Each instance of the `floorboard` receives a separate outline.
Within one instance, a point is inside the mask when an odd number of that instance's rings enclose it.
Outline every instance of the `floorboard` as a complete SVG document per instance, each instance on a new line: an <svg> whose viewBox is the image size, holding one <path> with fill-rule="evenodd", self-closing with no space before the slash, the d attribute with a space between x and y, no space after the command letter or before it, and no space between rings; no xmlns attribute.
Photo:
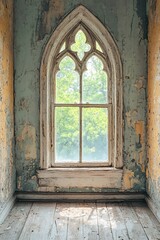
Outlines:
<svg viewBox="0 0 160 240"><path fill-rule="evenodd" d="M19 239L19 237L23 228L30 211L32 204L33 203L29 203L17 202L9 215L5 221L1 226L0 224L0 240L15 240Z"/></svg>
<svg viewBox="0 0 160 240"><path fill-rule="evenodd" d="M105 239L110 240L114 239L113 238L111 227L111 223L109 218L109 214L106 206L104 203L98 203L97 206L97 219L98 225L99 239L101 240Z"/></svg>
<svg viewBox="0 0 160 240"><path fill-rule="evenodd" d="M84 240L138 240L160 240L160 224L144 202L132 202L110 203L57 203L40 203L36 202L32 203L17 202L15 205L7 219L0 227L0 240Z"/></svg>
<svg viewBox="0 0 160 240"><path fill-rule="evenodd" d="M57 203L56 205L56 209L54 218L52 224L53 225L52 228L49 240L51 239L60 240L66 240L67 238L68 231L68 227L69 211L70 213L69 207L69 203Z"/></svg>
<svg viewBox="0 0 160 240"><path fill-rule="evenodd" d="M132 205L138 217L140 222L143 227L146 234L149 240L159 240L160 238L160 225L155 224L156 219L153 216L151 212L146 205L145 205L141 203L136 203L138 204L132 203ZM152 219L151 217L152 215Z"/></svg>
<svg viewBox="0 0 160 240"><path fill-rule="evenodd" d="M125 223L128 233L129 239L134 239L147 240L148 238L142 226L139 221L138 217L131 205L126 203L122 203L118 205L120 205L120 209L122 213Z"/></svg>
<svg viewBox="0 0 160 240"><path fill-rule="evenodd" d="M83 206L83 214L84 212L83 221L83 230L84 234L83 239L94 240L100 239L99 238L98 228L97 219L97 215L96 204L94 203L84 203Z"/></svg>
<svg viewBox="0 0 160 240"><path fill-rule="evenodd" d="M74 240L80 240L84 238L83 220L84 215L84 211L83 204L79 203L70 203L69 212L69 216L68 214L69 219L68 224L68 232L67 239Z"/></svg>
<svg viewBox="0 0 160 240"><path fill-rule="evenodd" d="M107 210L108 208L109 215L111 226L113 237L114 240L128 240L130 239L128 233L125 223L125 220L123 216L119 206L118 203L107 203Z"/></svg>
<svg viewBox="0 0 160 240"><path fill-rule="evenodd" d="M19 240L39 240L37 239L45 240L49 238L52 226L54 214L55 214L55 208L56 204L54 203L34 203L31 208L30 212L27 219L19 238Z"/></svg>

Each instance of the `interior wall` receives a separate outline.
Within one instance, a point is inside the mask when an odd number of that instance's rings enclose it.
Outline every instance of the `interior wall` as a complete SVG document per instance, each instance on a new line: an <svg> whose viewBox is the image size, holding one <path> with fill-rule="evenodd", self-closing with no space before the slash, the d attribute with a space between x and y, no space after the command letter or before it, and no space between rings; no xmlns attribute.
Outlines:
<svg viewBox="0 0 160 240"><path fill-rule="evenodd" d="M147 191L153 202L160 210L160 0L149 0L149 22L148 45L148 160L147 175L146 173L147 179Z"/></svg>
<svg viewBox="0 0 160 240"><path fill-rule="evenodd" d="M20 0L15 0L14 6L15 22L14 48L15 74L15 124L16 148L17 189L29 191L38 190L36 171L39 167L40 153L40 134L39 129L40 122L39 109L40 103L39 92L40 82L39 77L40 63L44 48L55 27L59 24L63 17L76 7L77 5L82 4L90 10L107 28L110 32L119 48L123 66L123 72L124 110L123 114L124 120L124 126L119 126L124 128L124 146L123 150L124 164L124 171L121 191L145 191L146 138L145 132L146 120L146 82L147 72L146 67L147 31L146 0L101 0L101 2L92 0L36 0L32 1ZM109 189L110 192L116 189Z"/></svg>
<svg viewBox="0 0 160 240"><path fill-rule="evenodd" d="M7 1L0 0L0 207L2 207L4 202L6 202L12 195L15 190L15 184L16 182L15 177L14 154L14 120L13 113L14 115L13 106L13 0L5 0Z"/></svg>

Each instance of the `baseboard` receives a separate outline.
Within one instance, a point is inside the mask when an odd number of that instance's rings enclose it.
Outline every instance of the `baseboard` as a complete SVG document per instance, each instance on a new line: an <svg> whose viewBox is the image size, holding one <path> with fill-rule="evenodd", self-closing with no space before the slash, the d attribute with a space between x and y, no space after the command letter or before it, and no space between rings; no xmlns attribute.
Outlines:
<svg viewBox="0 0 160 240"><path fill-rule="evenodd" d="M80 202L87 201L92 202L90 201L105 202L109 202L114 201L112 202L133 201L142 201L146 200L150 208L160 221L160 212L158 216L156 214L159 210L155 208L153 203L147 198L145 193L99 193L101 192L95 193L58 193L38 192L16 192L16 194L9 199L4 205L0 211L0 224L2 224L8 215L10 211L15 203L16 200L23 201L52 201L52 202L56 201L67 202Z"/></svg>
<svg viewBox="0 0 160 240"><path fill-rule="evenodd" d="M155 215L159 222L160 222L160 210L149 196L147 196L146 195L145 200L148 206L153 213Z"/></svg>
<svg viewBox="0 0 160 240"><path fill-rule="evenodd" d="M14 204L16 200L16 196L14 196L16 195L12 196L9 200L4 203L4 205L0 211L0 224L2 224L8 215Z"/></svg>
<svg viewBox="0 0 160 240"><path fill-rule="evenodd" d="M98 201L102 202L113 201L140 201L145 200L145 193L98 193L58 193L38 192L17 192L16 194L17 200L24 201L63 201L67 202L76 201Z"/></svg>

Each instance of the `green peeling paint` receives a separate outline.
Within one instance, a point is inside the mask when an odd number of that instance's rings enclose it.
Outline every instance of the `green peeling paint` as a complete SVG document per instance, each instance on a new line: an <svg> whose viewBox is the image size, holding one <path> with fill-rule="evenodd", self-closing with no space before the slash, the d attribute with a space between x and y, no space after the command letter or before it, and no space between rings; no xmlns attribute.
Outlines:
<svg viewBox="0 0 160 240"><path fill-rule="evenodd" d="M146 126L146 87L147 69L146 71L147 30L145 6L146 0L137 1L133 0L103 0L99 1L89 0L62 0L58 1L50 0L36 0L32 1L20 0L14 0L14 27L15 31L14 40L14 56L15 78L15 125L16 147L16 162L18 179L21 179L20 190L37 190L37 185L36 181L33 177L36 173L39 167L40 151L40 135L39 131L40 121L39 113L40 107L40 97L39 92L40 82L39 77L40 63L44 48L49 38L56 27L68 13L72 11L77 6L81 4L90 10L107 28L113 37L119 49L123 65L124 117L124 161L125 169L130 169L135 173L133 178L137 180L135 185L127 191L143 191L145 187L144 174L141 167L145 165L146 156L145 141L141 149L143 152L142 162L138 166L139 154L139 148L136 147L137 137L135 130L135 121L143 121ZM24 130L26 125L32 127L29 129L34 129L35 137L36 154L34 158L26 159L26 144L32 155L31 147L33 140L29 138L33 135L28 133L28 137L22 136L22 133L27 134ZM143 87L137 88L139 82L143 82ZM25 137L23 142L19 141L19 136ZM130 116L131 121L127 121L127 116ZM133 164L132 159L136 162ZM146 138L144 132L144 139Z"/></svg>

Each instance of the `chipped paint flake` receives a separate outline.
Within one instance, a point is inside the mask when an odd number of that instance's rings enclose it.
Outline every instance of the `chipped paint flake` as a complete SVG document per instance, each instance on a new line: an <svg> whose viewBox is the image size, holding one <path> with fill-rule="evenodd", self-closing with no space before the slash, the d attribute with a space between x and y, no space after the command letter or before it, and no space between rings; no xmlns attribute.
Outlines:
<svg viewBox="0 0 160 240"><path fill-rule="evenodd" d="M134 127L135 122L137 117L137 110L132 110L128 112L126 112L127 123L129 127Z"/></svg>
<svg viewBox="0 0 160 240"><path fill-rule="evenodd" d="M34 127L30 125L25 125L18 137L17 140L18 143L20 147L20 149L23 149L24 151L26 161L27 160L32 160L36 159L37 155L36 154L36 131Z"/></svg>
<svg viewBox="0 0 160 240"><path fill-rule="evenodd" d="M145 88L145 80L144 76L142 76L136 81L135 86L138 90L139 90L143 88Z"/></svg>

